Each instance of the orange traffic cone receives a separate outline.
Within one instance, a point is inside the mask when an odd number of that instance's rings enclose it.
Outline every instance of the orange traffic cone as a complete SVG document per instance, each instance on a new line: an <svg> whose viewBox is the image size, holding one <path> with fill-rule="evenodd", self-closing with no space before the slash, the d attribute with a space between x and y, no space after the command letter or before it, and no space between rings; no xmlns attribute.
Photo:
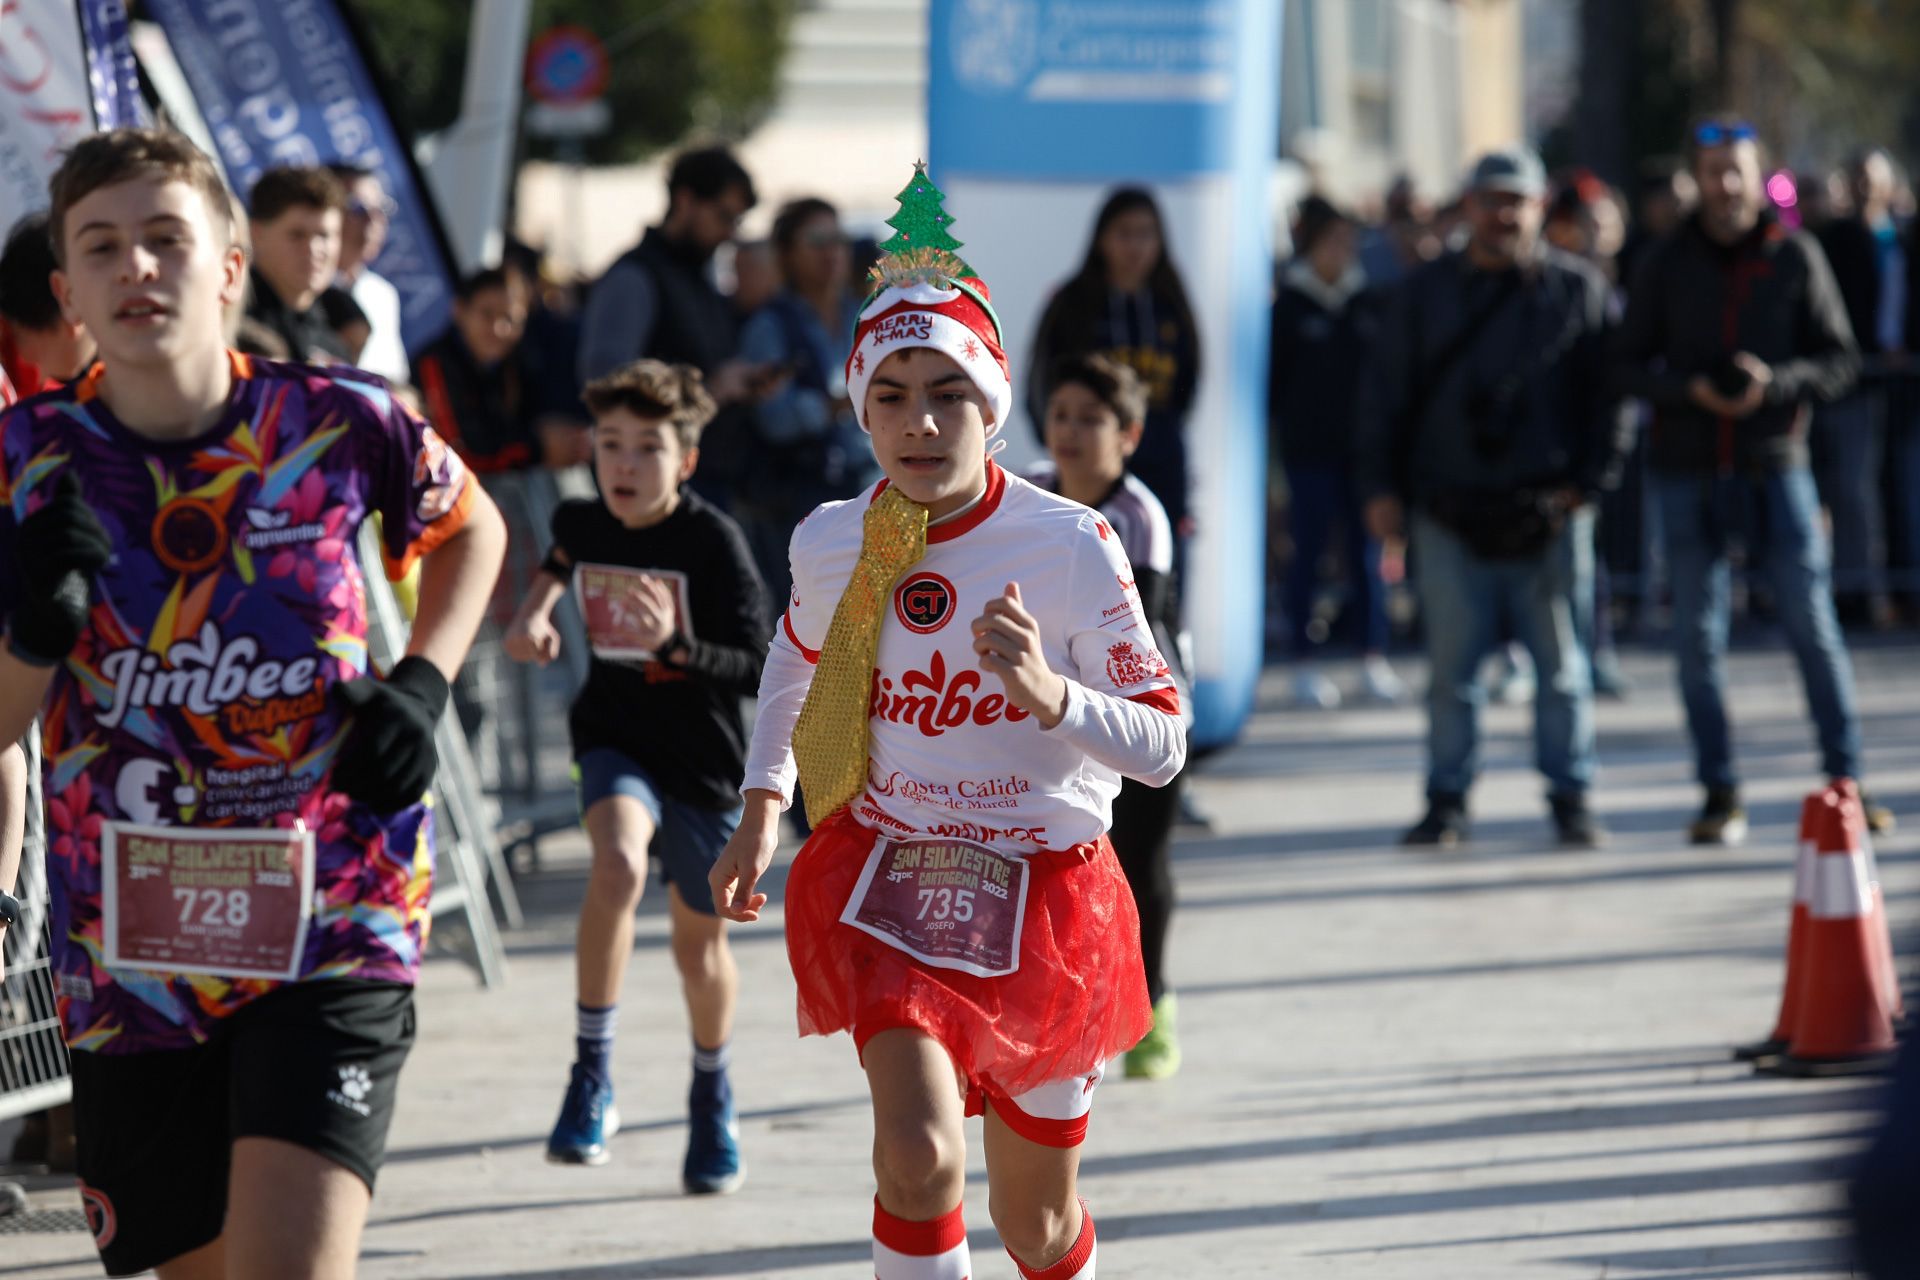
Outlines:
<svg viewBox="0 0 1920 1280"><path fill-rule="evenodd" d="M1793 1018L1799 1003L1805 964L1806 928L1814 874L1814 862L1818 851L1819 809L1831 802L1826 792L1811 792L1804 798L1800 820L1790 924L1786 950L1786 970L1781 1003L1773 1030L1760 1041L1736 1047L1732 1054L1736 1061L1756 1061L1776 1058L1785 1053L1793 1040Z"/></svg>
<svg viewBox="0 0 1920 1280"><path fill-rule="evenodd" d="M1760 1063L1758 1070L1795 1077L1846 1075L1885 1070L1895 1046L1890 1015L1896 998L1886 989L1891 951L1884 915L1877 913L1866 851L1853 834L1865 827L1857 798L1837 787L1828 789L1818 810L1817 852L1805 934L1806 944L1800 997L1792 1019L1792 1042L1786 1055L1772 1063Z"/></svg>
<svg viewBox="0 0 1920 1280"><path fill-rule="evenodd" d="M1865 855L1866 871L1871 893L1874 922L1868 933L1875 944L1883 974L1880 989L1888 1001L1888 1015L1896 1024L1905 1020L1903 999L1890 942L1890 934L1870 831L1866 823L1858 785L1853 779L1840 779L1832 784L1832 789L1852 803L1841 805L1841 817L1847 824L1848 846L1860 848Z"/></svg>

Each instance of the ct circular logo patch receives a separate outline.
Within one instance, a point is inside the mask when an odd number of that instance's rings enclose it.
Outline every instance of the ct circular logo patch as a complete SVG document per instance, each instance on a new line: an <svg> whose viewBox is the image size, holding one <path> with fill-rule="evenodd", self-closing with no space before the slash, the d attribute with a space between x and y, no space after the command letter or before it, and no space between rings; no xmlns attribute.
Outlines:
<svg viewBox="0 0 1920 1280"><path fill-rule="evenodd" d="M111 1244L117 1233L117 1218L111 1201L105 1193L81 1183L80 1190L88 1225L98 1249L104 1249Z"/></svg>
<svg viewBox="0 0 1920 1280"><path fill-rule="evenodd" d="M925 571L910 573L895 592L895 608L898 619L908 630L922 635L935 632L945 625L954 611L957 598L955 590L948 580L937 574Z"/></svg>
<svg viewBox="0 0 1920 1280"><path fill-rule="evenodd" d="M228 534L225 522L212 505L200 499L181 497L169 502L158 511L152 524L151 541L156 556L167 567L179 573L199 573L211 568L220 562L227 549Z"/></svg>

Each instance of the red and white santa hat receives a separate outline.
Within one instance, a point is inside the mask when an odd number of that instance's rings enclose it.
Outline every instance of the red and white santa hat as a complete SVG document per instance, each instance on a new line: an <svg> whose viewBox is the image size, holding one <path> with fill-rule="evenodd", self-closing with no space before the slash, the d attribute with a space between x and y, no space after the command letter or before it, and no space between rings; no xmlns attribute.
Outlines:
<svg viewBox="0 0 1920 1280"><path fill-rule="evenodd" d="M872 276L878 286L859 315L845 379L855 418L865 430L865 402L869 384L880 363L898 350L927 347L950 356L971 378L992 405L994 420L987 433L991 437L1010 417L1013 401L1009 366L987 286L952 250L961 246L945 230L953 220L941 208L942 196L922 167L917 165L914 178L900 195L901 211L890 223L899 233L887 243Z"/></svg>

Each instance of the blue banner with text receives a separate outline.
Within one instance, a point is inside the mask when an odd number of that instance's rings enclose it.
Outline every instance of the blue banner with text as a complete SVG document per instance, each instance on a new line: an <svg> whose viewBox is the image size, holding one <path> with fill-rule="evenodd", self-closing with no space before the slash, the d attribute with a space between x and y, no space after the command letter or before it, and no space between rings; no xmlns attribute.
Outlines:
<svg viewBox="0 0 1920 1280"><path fill-rule="evenodd" d="M271 167L347 163L376 173L395 203L388 238L373 268L395 285L402 300L403 337L409 352L418 350L445 329L452 311L453 269L426 190L373 79L356 35L334 0L147 0L145 12L163 27L216 143L231 186L244 197L262 172Z"/></svg>

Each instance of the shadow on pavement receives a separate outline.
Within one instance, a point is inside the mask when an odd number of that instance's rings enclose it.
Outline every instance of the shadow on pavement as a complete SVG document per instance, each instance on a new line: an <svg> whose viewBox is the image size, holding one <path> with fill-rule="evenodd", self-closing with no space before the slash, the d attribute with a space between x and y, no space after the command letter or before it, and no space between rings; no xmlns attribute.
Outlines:
<svg viewBox="0 0 1920 1280"><path fill-rule="evenodd" d="M1181 984L1178 992L1183 998L1271 990L1283 990L1513 974L1703 959L1742 958L1766 958L1779 953L1779 945L1768 946L1699 948L1609 953L1567 957L1525 957L1447 966L1397 968L1340 973L1266 977L1210 983ZM1184 909L1190 905L1183 899L1180 905Z"/></svg>
<svg viewBox="0 0 1920 1280"><path fill-rule="evenodd" d="M519 1200L496 1204L461 1205L397 1216L371 1218L367 1224L369 1229L398 1226L453 1218L484 1215L490 1219L520 1213L575 1209L585 1207L636 1204L657 1201L678 1201L686 1199L685 1194L677 1190L604 1197L574 1197L547 1201ZM362 1257L378 1256L371 1251L363 1251Z"/></svg>
<svg viewBox="0 0 1920 1280"><path fill-rule="evenodd" d="M1117 1239L1146 1236L1192 1234L1302 1222L1391 1217L1611 1199L1630 1200L1717 1190L1781 1187L1839 1178L1847 1165L1842 1160L1795 1160L1704 1169L1506 1183L1490 1186L1313 1200L1249 1208L1198 1210L1099 1219L1101 1236Z"/></svg>
<svg viewBox="0 0 1920 1280"><path fill-rule="evenodd" d="M1687 1155L1717 1151L1739 1151L1768 1146L1800 1146L1815 1142L1854 1142L1863 1146L1878 1130L1869 1126L1816 1135L1793 1134L1770 1137L1747 1137L1721 1142L1694 1142L1625 1148L1605 1148L1588 1152L1559 1153L1486 1160L1463 1164L1419 1166L1345 1175L1343 1181L1411 1176L1470 1175L1480 1172L1546 1165L1578 1163L1588 1161Z"/></svg>
<svg viewBox="0 0 1920 1280"><path fill-rule="evenodd" d="M1378 1115L1455 1107L1463 1102L1495 1100L1493 1095L1472 1096L1446 1091L1448 1084L1435 1081L1421 1097L1377 1101L1367 1097L1362 1089L1348 1090L1345 1096L1355 1099L1346 1103L1324 1101L1297 1107L1268 1108L1255 1104L1242 1104L1238 1113L1251 1120L1280 1121L1359 1114ZM1695 1090L1702 1088L1747 1088L1754 1080L1749 1067L1728 1063L1716 1078L1699 1080L1648 1080L1597 1087L1548 1084L1532 1089L1506 1089L1497 1096L1499 1101L1513 1103L1564 1100L1576 1095L1585 1100L1656 1091ZM1452 1171L1465 1172L1507 1164L1544 1163L1585 1158L1579 1155L1547 1155L1539 1157L1517 1157L1510 1161L1485 1161L1454 1166ZM1741 1143L1689 1144L1672 1148L1652 1148L1649 1153L1665 1150L1677 1153L1693 1150L1709 1150L1721 1145L1737 1150ZM1815 1135L1804 1140L1824 1141L1839 1137L1867 1136L1861 1133ZM1753 1145L1775 1142L1789 1144L1797 1139L1750 1139ZM1389 1176L1400 1171L1384 1171L1380 1173L1348 1176ZM1634 1154L1625 1151L1595 1153L1594 1159L1609 1154Z"/></svg>
<svg viewBox="0 0 1920 1280"><path fill-rule="evenodd" d="M1870 1084L1813 1093L1786 1094L1760 1088L1746 1094L1600 1106L1573 1106L1535 1111L1499 1110L1439 1123L1089 1157L1081 1164L1083 1175L1098 1176L1215 1165L1226 1162L1272 1160L1333 1150L1625 1129L1678 1124L1692 1125L1830 1114L1876 1114L1883 1094L1882 1085ZM1788 1183L1837 1167L1837 1161L1816 1159L1743 1168L1642 1174L1650 1185L1677 1177L1690 1189L1776 1184L1776 1180L1747 1182L1755 1174L1797 1173ZM1535 1203L1543 1188L1632 1183L1633 1177L1572 1180L1515 1186L1516 1203ZM1712 1181L1723 1174L1732 1181Z"/></svg>
<svg viewBox="0 0 1920 1280"><path fill-rule="evenodd" d="M1561 890L1586 885L1647 882L1705 876L1771 875L1782 877L1782 916L1792 888L1790 860L1784 852L1779 858L1766 861L1721 861L1658 866L1642 866L1564 875L1525 874L1498 879L1464 879L1450 882L1427 879L1398 884L1367 884L1301 888L1261 894L1180 894L1178 911L1221 909L1274 904L1346 901L1373 898L1425 898L1502 893L1517 890ZM1458 859L1463 855L1441 855Z"/></svg>
<svg viewBox="0 0 1920 1280"><path fill-rule="evenodd" d="M1556 1261L1587 1268L1603 1266L1608 1276L1649 1276L1667 1280L1745 1280L1750 1277L1774 1277L1813 1274L1824 1276L1846 1266L1847 1246L1842 1238L1763 1242L1741 1245L1694 1246L1636 1252L1570 1256Z"/></svg>
<svg viewBox="0 0 1920 1280"><path fill-rule="evenodd" d="M481 1153L543 1148L548 1135L543 1132L537 1135L508 1137L464 1143L402 1148L389 1151L384 1159L387 1165L458 1158ZM743 1110L738 1114L741 1121L809 1116L850 1108L867 1108L870 1104L869 1096L863 1094L852 1097L816 1101L780 1107ZM678 1116L634 1123L622 1122L620 1134L673 1130L684 1127L686 1121Z"/></svg>
<svg viewBox="0 0 1920 1280"><path fill-rule="evenodd" d="M1327 1257L1412 1252L1433 1249L1467 1248L1485 1245L1586 1238L1624 1234L1705 1230L1747 1226L1770 1226L1799 1221L1844 1221L1846 1216L1840 1209L1792 1212L1786 1211L1764 1215L1695 1220L1633 1223L1556 1231L1518 1233L1420 1241L1399 1244L1316 1251L1306 1255Z"/></svg>

